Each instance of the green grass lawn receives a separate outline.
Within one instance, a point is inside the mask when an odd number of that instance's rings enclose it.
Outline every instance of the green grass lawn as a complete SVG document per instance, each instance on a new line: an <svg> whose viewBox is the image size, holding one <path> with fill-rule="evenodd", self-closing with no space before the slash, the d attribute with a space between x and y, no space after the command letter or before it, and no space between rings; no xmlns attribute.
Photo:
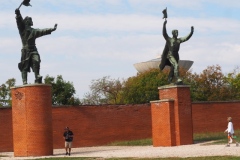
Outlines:
<svg viewBox="0 0 240 160"><path fill-rule="evenodd" d="M212 141L212 143L207 143L210 144L226 144L228 140L227 139L227 134L222 132L218 132L216 133L206 133L194 134L193 138L195 143L207 142ZM236 130L235 132L236 138L235 140L238 142L240 142L240 130Z"/></svg>
<svg viewBox="0 0 240 160"><path fill-rule="evenodd" d="M219 132L215 133L204 133L194 134L193 137L194 143L198 143L209 142L211 142L207 144L209 145L214 144L226 144L227 142L227 134L222 132ZM149 139L145 139L139 140L127 141L115 142L108 144L111 146L141 146L152 145L152 140L150 137ZM240 142L240 130L235 131L235 133L237 137L235 140L238 142Z"/></svg>

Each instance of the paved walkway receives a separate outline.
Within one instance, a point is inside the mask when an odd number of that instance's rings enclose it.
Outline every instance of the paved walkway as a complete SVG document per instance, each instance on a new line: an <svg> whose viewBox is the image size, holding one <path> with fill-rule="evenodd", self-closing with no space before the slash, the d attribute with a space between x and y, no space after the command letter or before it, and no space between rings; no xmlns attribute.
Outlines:
<svg viewBox="0 0 240 160"><path fill-rule="evenodd" d="M188 157L211 156L222 156L227 155L236 156L240 156L240 147L236 147L236 146L232 144L231 147L226 147L223 145L216 145L196 144L186 145L170 147L164 147L142 146L107 146L91 147L73 148L72 151L71 157L97 157L102 158L133 157L146 158L169 157ZM1 156L7 156L5 157L0 157L1 160L18 159L35 159L39 158L60 157L67 157L64 149L54 149L54 156L32 157L14 157L13 152L4 152L0 153Z"/></svg>

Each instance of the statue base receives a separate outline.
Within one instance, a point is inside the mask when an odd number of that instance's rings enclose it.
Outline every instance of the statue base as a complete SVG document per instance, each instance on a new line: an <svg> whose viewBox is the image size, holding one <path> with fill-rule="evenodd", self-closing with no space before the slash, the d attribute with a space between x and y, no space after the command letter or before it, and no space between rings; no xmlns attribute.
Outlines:
<svg viewBox="0 0 240 160"><path fill-rule="evenodd" d="M171 86L167 86L159 87L159 94L160 100L155 101L151 101L152 126L152 131L153 145L154 147L161 146L175 146L182 145L193 144L193 133L192 116L192 112L190 94L190 87L186 85L173 85Z"/></svg>
<svg viewBox="0 0 240 160"><path fill-rule="evenodd" d="M14 156L19 157L38 156L42 156L53 155L53 139L52 118L51 89L51 85L41 84L34 84L28 85L19 86L11 88L12 100L12 109L13 131L13 140Z"/></svg>

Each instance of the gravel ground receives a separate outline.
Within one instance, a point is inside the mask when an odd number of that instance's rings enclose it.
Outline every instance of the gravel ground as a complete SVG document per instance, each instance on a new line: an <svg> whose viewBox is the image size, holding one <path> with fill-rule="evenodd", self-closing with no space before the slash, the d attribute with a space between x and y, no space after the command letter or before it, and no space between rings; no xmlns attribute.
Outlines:
<svg viewBox="0 0 240 160"><path fill-rule="evenodd" d="M240 147L236 147L233 143L229 148L224 145L209 145L202 143L200 144L184 145L180 146L168 147L164 147L142 146L107 146L91 147L73 148L72 151L71 157L90 157L109 158L128 157L143 158L147 158L170 157L191 157L214 156L240 156ZM39 158L60 157L66 157L64 149L54 149L54 156L34 157L14 157L13 152L4 152L0 153L0 155L7 157L0 157L1 160L18 159L35 159Z"/></svg>

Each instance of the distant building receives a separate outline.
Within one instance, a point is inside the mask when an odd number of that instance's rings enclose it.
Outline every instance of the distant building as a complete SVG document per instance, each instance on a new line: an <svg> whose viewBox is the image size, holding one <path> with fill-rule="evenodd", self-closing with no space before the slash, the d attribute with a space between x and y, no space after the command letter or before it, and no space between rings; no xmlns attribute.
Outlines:
<svg viewBox="0 0 240 160"><path fill-rule="evenodd" d="M153 59L145 62L142 62L134 64L135 69L140 73L144 72L150 69L159 69L159 65L161 61L161 58L155 58L157 59ZM179 67L185 69L187 72L190 69L193 63L193 61L187 60L179 60Z"/></svg>

